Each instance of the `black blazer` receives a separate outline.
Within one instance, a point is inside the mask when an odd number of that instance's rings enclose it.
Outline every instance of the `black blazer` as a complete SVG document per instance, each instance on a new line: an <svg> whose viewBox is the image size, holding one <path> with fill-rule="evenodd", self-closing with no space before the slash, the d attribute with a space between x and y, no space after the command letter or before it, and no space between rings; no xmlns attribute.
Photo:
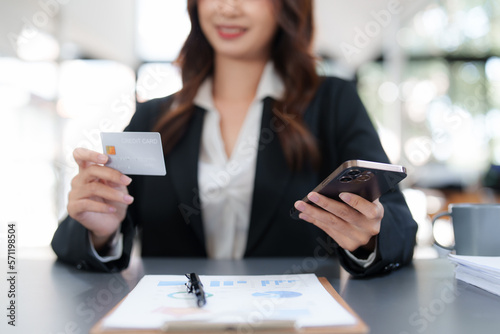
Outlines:
<svg viewBox="0 0 500 334"><path fill-rule="evenodd" d="M338 253L341 263L352 275L359 276L370 275L389 271L411 261L417 227L399 189L381 197L385 212L378 240L377 260L368 268L362 268L350 259L322 230L307 222L290 218L289 212L296 200L302 198L330 173L346 160L357 159L388 162L376 132L353 86L345 81L335 78L325 78L304 114L304 120L311 131L317 137L322 155L322 163L319 172L307 167L299 172L292 172L287 166L278 136L279 128L272 113L272 98L265 98L257 160L255 184L245 257L313 256L322 257ZM68 216L60 225L53 238L52 247L60 259L74 264L78 267L109 271L121 270L128 265L135 229L139 230L143 256L202 257L206 256L197 177L198 160L203 120L205 110L197 108L185 134L173 150L165 156L167 175L163 177L147 176L134 176L129 190L135 201L129 208L121 229L124 236L124 252L120 259L103 264L90 253L87 229ZM139 104L135 114L125 131L150 131L171 96Z"/></svg>

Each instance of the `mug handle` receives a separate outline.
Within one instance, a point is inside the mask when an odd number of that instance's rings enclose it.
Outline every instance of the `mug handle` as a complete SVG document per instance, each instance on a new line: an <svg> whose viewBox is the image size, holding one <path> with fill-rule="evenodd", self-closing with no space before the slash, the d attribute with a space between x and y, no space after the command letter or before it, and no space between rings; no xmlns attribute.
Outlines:
<svg viewBox="0 0 500 334"><path fill-rule="evenodd" d="M432 223L432 227L434 227L434 223L439 219L446 216L451 216L451 213L449 212L443 212L433 217ZM454 250L454 245L452 246L445 246L441 244L434 238L434 243L440 247L449 250Z"/></svg>

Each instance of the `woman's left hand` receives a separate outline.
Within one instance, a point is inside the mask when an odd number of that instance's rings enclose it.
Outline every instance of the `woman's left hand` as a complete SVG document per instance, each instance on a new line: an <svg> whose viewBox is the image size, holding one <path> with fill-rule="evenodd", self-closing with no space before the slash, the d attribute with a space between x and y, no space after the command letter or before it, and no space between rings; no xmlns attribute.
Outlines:
<svg viewBox="0 0 500 334"><path fill-rule="evenodd" d="M300 200L295 203L295 208L300 211L299 218L311 223L320 228L336 241L341 248L352 252L360 247L364 247L371 251L374 251L374 239L379 234L381 226L381 221L384 215L384 208L377 198L373 203L353 193L343 193L339 195L343 202L334 200L315 192L310 192L307 197L310 201L316 204L319 208Z"/></svg>

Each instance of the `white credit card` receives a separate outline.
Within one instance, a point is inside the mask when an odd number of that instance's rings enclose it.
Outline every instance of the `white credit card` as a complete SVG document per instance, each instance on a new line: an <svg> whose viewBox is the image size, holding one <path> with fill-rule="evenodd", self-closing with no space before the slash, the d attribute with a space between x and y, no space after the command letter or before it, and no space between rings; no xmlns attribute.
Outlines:
<svg viewBox="0 0 500 334"><path fill-rule="evenodd" d="M103 151L109 158L108 162L105 165L128 175L151 175L162 176L166 175L166 170L160 134L157 132L101 132L101 136Z"/></svg>

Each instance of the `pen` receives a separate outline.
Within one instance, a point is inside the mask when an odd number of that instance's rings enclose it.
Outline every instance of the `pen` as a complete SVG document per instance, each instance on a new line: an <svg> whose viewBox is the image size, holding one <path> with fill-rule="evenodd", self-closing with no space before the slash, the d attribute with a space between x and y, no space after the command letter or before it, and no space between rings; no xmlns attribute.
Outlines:
<svg viewBox="0 0 500 334"><path fill-rule="evenodd" d="M200 307L204 306L206 303L205 294L203 289L203 285L199 277L196 273L192 273L188 274L185 274L189 281L186 284L188 292L189 293L194 293L197 299L197 306Z"/></svg>

